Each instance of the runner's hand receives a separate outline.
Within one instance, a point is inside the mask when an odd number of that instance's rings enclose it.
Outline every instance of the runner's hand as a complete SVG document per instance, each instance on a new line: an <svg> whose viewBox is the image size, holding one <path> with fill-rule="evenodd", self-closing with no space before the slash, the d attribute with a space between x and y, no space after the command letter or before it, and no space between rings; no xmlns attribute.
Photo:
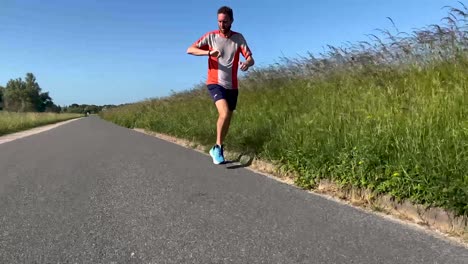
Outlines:
<svg viewBox="0 0 468 264"><path fill-rule="evenodd" d="M212 50L210 53L210 57L211 56L219 58L221 55L220 51L216 50Z"/></svg>
<svg viewBox="0 0 468 264"><path fill-rule="evenodd" d="M240 68L242 71L246 71L250 68L249 67L246 63L240 62Z"/></svg>

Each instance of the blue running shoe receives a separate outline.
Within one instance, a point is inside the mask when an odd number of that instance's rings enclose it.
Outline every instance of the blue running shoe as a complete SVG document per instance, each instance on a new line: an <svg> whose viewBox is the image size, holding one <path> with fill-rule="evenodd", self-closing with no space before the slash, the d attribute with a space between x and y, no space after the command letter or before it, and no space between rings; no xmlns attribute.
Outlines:
<svg viewBox="0 0 468 264"><path fill-rule="evenodd" d="M212 147L209 152L211 156L213 159L213 163L216 164L221 164L225 162L225 161L221 147L217 145L216 145Z"/></svg>

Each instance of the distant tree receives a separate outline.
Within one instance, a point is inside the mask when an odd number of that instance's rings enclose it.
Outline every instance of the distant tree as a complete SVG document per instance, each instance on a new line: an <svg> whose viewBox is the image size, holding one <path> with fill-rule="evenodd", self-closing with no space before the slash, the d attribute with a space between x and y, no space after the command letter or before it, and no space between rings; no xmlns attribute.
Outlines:
<svg viewBox="0 0 468 264"><path fill-rule="evenodd" d="M84 109L82 107L81 108L79 104L74 103L72 104L66 108L66 111L69 113L80 113L80 114L84 113Z"/></svg>
<svg viewBox="0 0 468 264"><path fill-rule="evenodd" d="M36 79L33 73L27 73L24 81L20 78L9 81L3 93L3 108L8 111L25 112L33 112L56 111L58 110L54 103L48 92L43 92Z"/></svg>
<svg viewBox="0 0 468 264"><path fill-rule="evenodd" d="M44 108L43 107L43 103L41 99L41 90L42 90L36 80L35 76L31 73L27 73L26 76L25 81L25 85L26 89L25 94L26 98L25 99L28 103L29 107L26 111L36 111L43 112ZM49 96L47 94L47 97L51 100Z"/></svg>
<svg viewBox="0 0 468 264"><path fill-rule="evenodd" d="M65 112L72 113L79 113L84 114L88 112L91 114L96 114L100 112L105 107L103 106L96 105L82 104L78 104L74 103L70 105L63 108L64 113Z"/></svg>
<svg viewBox="0 0 468 264"><path fill-rule="evenodd" d="M89 105L85 107L85 112L89 112L93 114L95 114L101 111L102 107L95 105Z"/></svg>
<svg viewBox="0 0 468 264"><path fill-rule="evenodd" d="M13 79L9 80L5 88L4 97L4 109L10 111L22 111L28 107L26 99L26 91L25 82L23 82L21 78L16 78L18 79Z"/></svg>
<svg viewBox="0 0 468 264"><path fill-rule="evenodd" d="M39 112L43 112L46 111L48 112L55 106L53 102L51 97L50 97L48 92L44 92L39 95L39 99L38 106L37 108Z"/></svg>
<svg viewBox="0 0 468 264"><path fill-rule="evenodd" d="M62 112L62 108L61 107L54 104L53 104L50 106L46 107L45 112L49 112L60 113Z"/></svg>

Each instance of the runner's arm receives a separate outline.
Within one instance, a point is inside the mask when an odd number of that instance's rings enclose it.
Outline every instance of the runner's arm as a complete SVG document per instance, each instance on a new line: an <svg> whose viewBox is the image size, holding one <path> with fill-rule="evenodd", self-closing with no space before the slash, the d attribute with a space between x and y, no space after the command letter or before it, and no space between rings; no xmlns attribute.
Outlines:
<svg viewBox="0 0 468 264"><path fill-rule="evenodd" d="M192 45L187 49L187 53L192 55L199 56L208 56L208 55L210 51L208 50L201 49L195 46L196 45Z"/></svg>

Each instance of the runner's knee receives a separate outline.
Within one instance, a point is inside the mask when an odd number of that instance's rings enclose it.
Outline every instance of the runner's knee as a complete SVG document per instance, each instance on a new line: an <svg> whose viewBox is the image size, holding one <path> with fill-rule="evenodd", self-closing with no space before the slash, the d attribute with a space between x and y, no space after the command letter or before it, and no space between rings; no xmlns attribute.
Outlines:
<svg viewBox="0 0 468 264"><path fill-rule="evenodd" d="M219 118L223 119L227 119L229 118L229 114L226 108L226 111L220 111L219 114Z"/></svg>

